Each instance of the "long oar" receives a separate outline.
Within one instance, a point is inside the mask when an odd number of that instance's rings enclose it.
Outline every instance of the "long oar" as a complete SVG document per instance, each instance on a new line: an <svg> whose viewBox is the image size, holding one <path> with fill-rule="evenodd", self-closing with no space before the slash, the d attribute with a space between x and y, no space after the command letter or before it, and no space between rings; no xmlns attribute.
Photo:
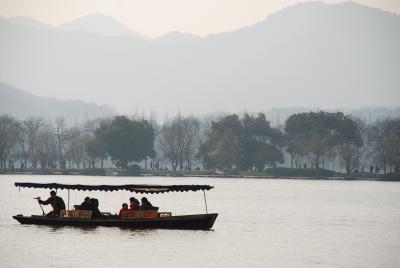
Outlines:
<svg viewBox="0 0 400 268"><path fill-rule="evenodd" d="M45 215L45 213L41 204L38 202L39 205L42 211L42 215ZM33 199L40 200L40 197L37 197Z"/></svg>

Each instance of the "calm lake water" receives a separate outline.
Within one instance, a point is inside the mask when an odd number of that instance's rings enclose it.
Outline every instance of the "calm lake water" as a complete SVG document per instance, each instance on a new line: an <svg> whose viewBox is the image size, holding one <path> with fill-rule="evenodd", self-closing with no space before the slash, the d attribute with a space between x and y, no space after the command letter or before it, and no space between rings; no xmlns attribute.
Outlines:
<svg viewBox="0 0 400 268"><path fill-rule="evenodd" d="M188 267L400 267L400 183L393 182L351 181L320 181L276 179L272 180L258 179L180 178L131 178L67 176L40 176L0 175L0 202L2 206L0 213L0 267ZM16 214L42 214L34 196L48 197L50 191L38 189L19 189L13 186L17 182L47 182L101 184L154 183L165 184L211 184L216 188L206 193L209 212L218 212L219 216L212 231L169 230L132 230L102 227L87 229L68 227L56 228L52 227L21 225L11 218ZM159 206L161 211L170 211L174 214L201 213L205 211L202 192L146 195L153 204ZM81 192L71 191L71 205L80 203L86 195L100 199L100 210L116 213L132 194L124 192ZM67 191L59 191L59 195L67 202Z"/></svg>

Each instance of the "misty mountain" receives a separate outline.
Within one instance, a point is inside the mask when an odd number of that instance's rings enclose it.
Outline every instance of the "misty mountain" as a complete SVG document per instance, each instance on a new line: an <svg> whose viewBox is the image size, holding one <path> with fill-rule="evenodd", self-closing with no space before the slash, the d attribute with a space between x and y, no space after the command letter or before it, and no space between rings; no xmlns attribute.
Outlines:
<svg viewBox="0 0 400 268"><path fill-rule="evenodd" d="M202 38L198 36L186 33L183 33L175 31L161 36L154 41L158 44L167 45L187 45L191 43L198 42L202 40Z"/></svg>
<svg viewBox="0 0 400 268"><path fill-rule="evenodd" d="M132 35L113 36L95 35L82 31L63 32L51 29L35 29L9 23L4 20L0 22L0 79L21 88L29 89L32 93L44 96L55 96L62 99L74 98L101 103L109 103L125 114L138 110L156 110L161 116L165 113L174 114L179 110L184 113L204 113L216 111L264 111L274 107L310 107L351 109L363 106L397 106L400 98L400 16L350 2L330 5L319 2L308 2L289 7L268 17L257 24L237 31L211 35L203 39L187 34L173 33L155 40L149 40Z"/></svg>
<svg viewBox="0 0 400 268"><path fill-rule="evenodd" d="M138 37L147 38L142 35L138 33L134 32L124 25L113 18L105 15L99 14L95 14L93 15L89 15L78 18L70 22L61 25L57 27L58 30L63 31L81 31L89 33L102 35L107 36L135 35Z"/></svg>
<svg viewBox="0 0 400 268"><path fill-rule="evenodd" d="M28 17L20 17L0 18L5 23L11 24L24 27L41 30L51 30L68 32L72 32L74 31L106 36L114 36L133 35L137 37L145 39L149 39L149 38L141 34L135 32L113 18L105 15L99 14L93 14L77 18L71 21L60 25L56 27Z"/></svg>
<svg viewBox="0 0 400 268"><path fill-rule="evenodd" d="M85 120L112 115L114 114L114 110L107 106L101 106L91 103L87 103L80 101L63 101L53 98L36 96L19 89L15 88L0 81L0 114L8 114L14 116L19 119L25 119L33 116L42 117L46 119L53 119L59 116L65 117L69 123L77 122L81 122Z"/></svg>
<svg viewBox="0 0 400 268"><path fill-rule="evenodd" d="M19 17L15 17L7 18L8 19L3 18L3 19L12 24L13 24L30 28L39 29L44 29L48 30L53 29L55 28L53 26L39 21L28 17L18 16Z"/></svg>

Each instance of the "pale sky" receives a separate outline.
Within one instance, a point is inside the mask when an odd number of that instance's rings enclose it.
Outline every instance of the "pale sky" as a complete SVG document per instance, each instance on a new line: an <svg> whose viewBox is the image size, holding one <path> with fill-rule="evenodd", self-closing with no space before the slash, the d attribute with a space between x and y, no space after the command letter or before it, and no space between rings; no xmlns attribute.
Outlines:
<svg viewBox="0 0 400 268"><path fill-rule="evenodd" d="M262 20L267 16L287 6L304 1L294 0L281 0L277 1L259 0L111 0L0 0L0 16L6 17L23 16L30 17L55 26L85 15L97 13L103 14L113 17L134 31L153 38L172 31L184 32L204 36L209 34L235 30L247 26L252 25ZM400 13L400 0L356 0L355 2L383 9L395 13ZM327 0L326 3L337 3L343 1L333 0Z"/></svg>

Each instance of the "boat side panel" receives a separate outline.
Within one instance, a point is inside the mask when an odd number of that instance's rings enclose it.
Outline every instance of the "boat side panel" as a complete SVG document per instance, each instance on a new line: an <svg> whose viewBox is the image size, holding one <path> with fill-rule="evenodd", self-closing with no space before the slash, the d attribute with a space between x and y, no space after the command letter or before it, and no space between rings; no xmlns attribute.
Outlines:
<svg viewBox="0 0 400 268"><path fill-rule="evenodd" d="M213 226L218 214L211 214L192 215L168 217L164 218L150 219L126 220L104 219L84 220L80 219L67 219L51 218L39 216L34 217L18 216L13 217L22 224L50 225L55 226L96 226L117 227L149 229L155 228L176 229L209 229Z"/></svg>

